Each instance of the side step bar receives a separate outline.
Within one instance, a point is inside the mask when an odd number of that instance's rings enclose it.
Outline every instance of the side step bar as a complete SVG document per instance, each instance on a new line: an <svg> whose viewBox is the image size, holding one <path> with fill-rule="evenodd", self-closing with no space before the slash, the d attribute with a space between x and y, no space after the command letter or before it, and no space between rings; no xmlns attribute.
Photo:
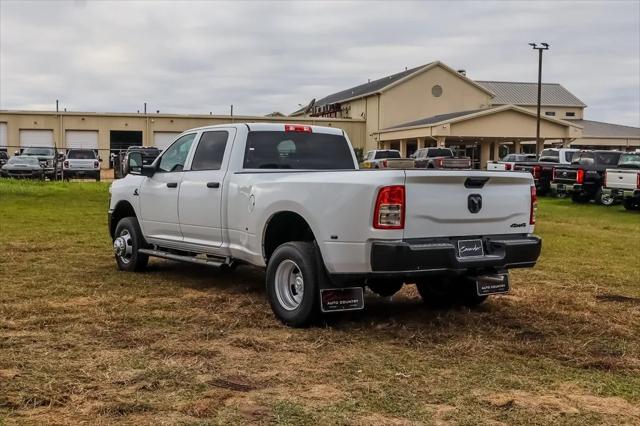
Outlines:
<svg viewBox="0 0 640 426"><path fill-rule="evenodd" d="M163 251L151 249L139 249L138 252L144 254L155 257L178 261L194 263L199 264L216 267L229 266L232 262L230 258L200 258L193 256L188 256L180 255Z"/></svg>

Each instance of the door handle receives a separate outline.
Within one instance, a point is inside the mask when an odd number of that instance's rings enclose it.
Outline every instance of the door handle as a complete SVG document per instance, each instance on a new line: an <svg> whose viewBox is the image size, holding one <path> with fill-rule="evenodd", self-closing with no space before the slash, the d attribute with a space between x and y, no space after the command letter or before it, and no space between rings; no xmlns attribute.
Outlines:
<svg viewBox="0 0 640 426"><path fill-rule="evenodd" d="M209 182L206 184L207 188L218 188L220 187L220 183L218 182Z"/></svg>
<svg viewBox="0 0 640 426"><path fill-rule="evenodd" d="M177 182L169 182L165 185L169 188L177 188L178 184Z"/></svg>

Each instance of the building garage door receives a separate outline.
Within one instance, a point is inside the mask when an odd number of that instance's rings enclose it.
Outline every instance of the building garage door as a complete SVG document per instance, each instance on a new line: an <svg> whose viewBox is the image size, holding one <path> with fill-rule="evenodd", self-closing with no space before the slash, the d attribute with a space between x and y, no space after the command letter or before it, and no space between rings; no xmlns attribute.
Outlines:
<svg viewBox="0 0 640 426"><path fill-rule="evenodd" d="M38 146L42 147L43 146L54 147L54 143L53 130L20 130L19 132L20 144L21 148L28 147Z"/></svg>
<svg viewBox="0 0 640 426"><path fill-rule="evenodd" d="M5 151L8 149L8 144L7 137L8 139L7 128L7 123L2 122L1 124L0 122L0 150Z"/></svg>
<svg viewBox="0 0 640 426"><path fill-rule="evenodd" d="M80 148L91 149L98 150L98 131L76 130L67 130L65 136L66 148Z"/></svg>
<svg viewBox="0 0 640 426"><path fill-rule="evenodd" d="M154 146L161 150L165 150L171 142L173 142L180 133L181 132L154 132Z"/></svg>

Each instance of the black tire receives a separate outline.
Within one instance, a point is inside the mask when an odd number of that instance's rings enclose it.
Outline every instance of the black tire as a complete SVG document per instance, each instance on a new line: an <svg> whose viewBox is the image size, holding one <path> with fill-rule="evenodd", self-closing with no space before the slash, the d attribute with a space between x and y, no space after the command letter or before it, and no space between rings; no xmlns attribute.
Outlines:
<svg viewBox="0 0 640 426"><path fill-rule="evenodd" d="M266 277L266 292L269 303L276 317L286 325L293 327L303 327L308 326L315 322L319 314L319 276L316 266L316 253L313 243L296 241L283 244L276 248L268 263ZM297 304L291 299L287 299L286 290L277 285L283 282L280 276L277 283L277 276L286 273L278 268L293 268L292 273L302 277L302 293ZM295 285L289 284L290 293L301 294Z"/></svg>
<svg viewBox="0 0 640 426"><path fill-rule="evenodd" d="M127 217L120 220L116 227L114 245L114 252L116 245L116 241L120 236L126 241L126 245L131 247L131 254L122 256L114 253L118 268L121 270L130 272L143 270L148 265L149 256L138 252L139 249L144 247L146 244L142 235L137 218L133 217Z"/></svg>
<svg viewBox="0 0 640 426"><path fill-rule="evenodd" d="M555 195L556 198L560 199L564 199L568 197L568 193L566 192L556 192Z"/></svg>
<svg viewBox="0 0 640 426"><path fill-rule="evenodd" d="M625 198L623 201L623 205L625 209L631 211L635 211L640 210L640 200L631 198Z"/></svg>
<svg viewBox="0 0 640 426"><path fill-rule="evenodd" d="M601 205L606 206L611 206L615 204L615 200L613 197L604 195L602 189L599 189L596 194L595 197L596 202Z"/></svg>
<svg viewBox="0 0 640 426"><path fill-rule="evenodd" d="M404 284L402 280L376 279L368 280L366 284L369 289L381 297L388 297L392 296L402 289L403 285Z"/></svg>
<svg viewBox="0 0 640 426"><path fill-rule="evenodd" d="M101 176L100 172L98 172L95 174L95 178L96 182L100 182L101 180Z"/></svg>
<svg viewBox="0 0 640 426"><path fill-rule="evenodd" d="M590 201L590 197L581 193L573 193L571 197L571 198L573 202L582 204L587 203Z"/></svg>

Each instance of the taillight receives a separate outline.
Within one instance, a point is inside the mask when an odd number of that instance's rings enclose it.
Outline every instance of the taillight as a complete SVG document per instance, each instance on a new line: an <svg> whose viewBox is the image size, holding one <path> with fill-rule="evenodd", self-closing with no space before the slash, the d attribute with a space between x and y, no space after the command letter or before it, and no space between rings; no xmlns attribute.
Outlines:
<svg viewBox="0 0 640 426"><path fill-rule="evenodd" d="M98 168L99 166L99 161L94 161L94 168Z"/></svg>
<svg viewBox="0 0 640 426"><path fill-rule="evenodd" d="M510 163L506 163L505 166L505 170L509 171L512 170L512 165Z"/></svg>
<svg viewBox="0 0 640 426"><path fill-rule="evenodd" d="M534 179L539 179L541 174L541 167L537 165L535 167L534 165L532 172Z"/></svg>
<svg viewBox="0 0 640 426"><path fill-rule="evenodd" d="M444 160L444 158L438 158L437 157L436 162L438 168L443 168Z"/></svg>
<svg viewBox="0 0 640 426"><path fill-rule="evenodd" d="M285 124L285 132L301 132L312 133L312 129L311 126L305 125L301 125Z"/></svg>
<svg viewBox="0 0 640 426"><path fill-rule="evenodd" d="M69 168L69 162L65 160L63 164L64 166L64 168Z"/></svg>
<svg viewBox="0 0 640 426"><path fill-rule="evenodd" d="M637 189L640 189L640 173L637 173Z"/></svg>
<svg viewBox="0 0 640 426"><path fill-rule="evenodd" d="M582 184L584 182L584 178L585 172L583 169L578 169L576 172L576 181L578 184Z"/></svg>
<svg viewBox="0 0 640 426"><path fill-rule="evenodd" d="M387 168L387 160L383 160L382 162L382 166L383 168Z"/></svg>
<svg viewBox="0 0 640 426"><path fill-rule="evenodd" d="M535 225L536 220L537 204L537 195L536 188L535 186L531 186L530 199L531 202L530 207L530 225Z"/></svg>
<svg viewBox="0 0 640 426"><path fill-rule="evenodd" d="M403 229L405 220L405 187L401 185L383 187L379 190L376 201L374 212L373 227L377 229Z"/></svg>

